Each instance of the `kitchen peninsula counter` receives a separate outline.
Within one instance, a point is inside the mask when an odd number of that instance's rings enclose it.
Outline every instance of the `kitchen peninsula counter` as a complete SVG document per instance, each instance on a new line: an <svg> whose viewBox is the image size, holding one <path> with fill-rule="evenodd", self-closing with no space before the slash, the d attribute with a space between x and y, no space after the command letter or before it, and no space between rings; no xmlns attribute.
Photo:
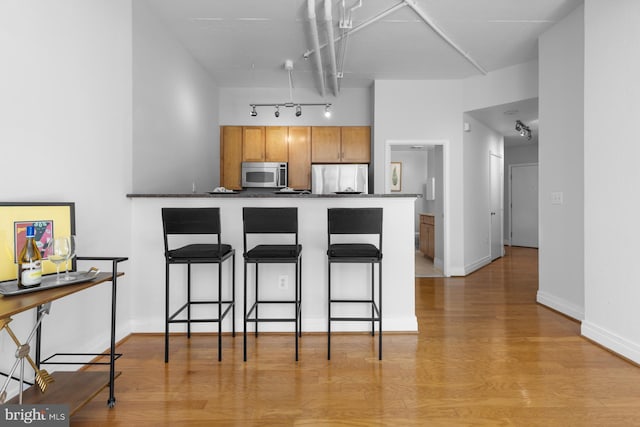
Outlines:
<svg viewBox="0 0 640 427"><path fill-rule="evenodd" d="M219 197L252 198L268 198L272 197L277 198L285 197L306 198L408 198L413 198L422 197L422 195L397 193L398 194L369 194L365 193L333 194L315 194L303 192L254 192L240 191L242 192L222 193L224 192L190 193L165 194L161 193L147 194L128 194L127 197L132 198L215 198Z"/></svg>
<svg viewBox="0 0 640 427"><path fill-rule="evenodd" d="M235 264L236 286L236 325L242 325L243 282L244 278L242 208L247 207L298 207L299 241L302 245L302 332L325 332L327 327L327 209L337 207L383 207L383 262L382 266L383 294L383 326L385 331L417 332L417 321L415 315L415 252L414 207L417 194L326 194L258 192L244 191L238 193L128 194L132 211L131 269L132 282L137 284L131 306L133 331L140 332L164 332L164 282L165 266L161 211L162 207L220 207L222 242L232 245L236 251ZM260 268L261 298L281 299L293 291L293 266L275 264ZM345 292L343 296L347 298L368 289L371 271L367 265L343 264L333 266L333 280L336 291ZM192 269L192 292L195 299L210 299L215 296L217 279L217 266L195 265ZM177 304L186 299L186 267L171 269L171 300ZM364 322L341 322L334 326L343 331L365 331L369 326ZM281 323L268 323L260 328L265 331L293 331L293 325ZM211 332L218 327L210 324L192 324L192 330ZM288 276L289 289L278 289L279 278L282 274ZM366 308L357 305L348 309L355 315L367 315ZM223 281L231 279L230 262L223 266ZM231 331L231 322L227 321L223 323L223 331ZM214 310L206 305L193 309ZM253 277L254 271L251 267L247 273ZM350 287L355 287L358 292L349 292ZM181 330L177 326L172 331Z"/></svg>

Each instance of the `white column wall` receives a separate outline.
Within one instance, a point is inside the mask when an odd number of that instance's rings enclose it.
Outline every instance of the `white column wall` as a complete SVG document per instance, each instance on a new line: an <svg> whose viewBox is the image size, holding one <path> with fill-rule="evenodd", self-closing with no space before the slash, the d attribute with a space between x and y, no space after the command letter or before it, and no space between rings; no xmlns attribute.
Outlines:
<svg viewBox="0 0 640 427"><path fill-rule="evenodd" d="M451 275L466 275L465 266L471 262L465 258L465 234L476 235L478 230L466 230L465 215L482 215L480 211L473 208L465 209L463 196L466 182L470 180L483 180L489 183L488 168L485 176L483 172L465 171L464 164L488 161L488 154L480 158L463 150L463 112L475 109L537 97L538 84L537 61L493 71L484 76L461 80L417 81L398 81L376 80L374 90L374 166L376 171L384 171L384 157L386 141L419 140L433 140L448 141L444 168L448 186L449 199L444 200L444 231L448 236L445 243L444 263L448 266L444 269ZM384 188L384 173L377 173L374 180L375 192L381 192ZM464 159L469 154L471 158Z"/></svg>
<svg viewBox="0 0 640 427"><path fill-rule="evenodd" d="M42 1L0 1L0 51L3 57L0 72L0 175L3 201L75 202L79 254L98 256L130 256L130 219L129 202L124 195L131 189L131 64L131 0L58 0L54 2ZM43 334L43 356L59 351L101 352L109 346L110 285L104 284L52 303L51 313L45 320ZM129 333L129 295L132 283L126 275L119 282L118 339ZM0 335L0 369L6 372L14 360L15 348L6 333ZM14 317L13 327L19 337L25 338L34 323L34 312L28 312ZM131 270L132 262L122 264L123 271ZM46 369L61 370L77 368L60 366ZM97 264L104 270L111 266ZM90 266L83 262L84 270Z"/></svg>
<svg viewBox="0 0 640 427"><path fill-rule="evenodd" d="M582 324L582 333L589 338L640 364L640 291L635 265L638 259L637 237L640 233L638 190L640 171L637 165L640 152L635 124L640 116L640 58L637 54L637 46L640 39L640 28L637 24L637 18L640 14L640 2L633 0L620 0L613 2L602 0L586 0L585 5L585 95L584 102L585 134L584 163L585 175L585 295L585 318Z"/></svg>
<svg viewBox="0 0 640 427"><path fill-rule="evenodd" d="M133 6L134 21L133 30L133 138L135 142L133 149L133 190L137 192L191 192L194 185L200 191L211 190L219 185L218 88L213 78L174 37L159 19L149 9L143 1L134 1Z"/></svg>
<svg viewBox="0 0 640 427"><path fill-rule="evenodd" d="M581 6L559 23L542 35L539 41L540 85L539 108L539 285L537 301L576 319L582 319L584 315L584 188L584 82L584 10ZM553 204L551 198L553 192L563 192L563 204Z"/></svg>
<svg viewBox="0 0 640 427"><path fill-rule="evenodd" d="M470 132L463 132L464 156L464 226L465 232L464 243L465 274L468 274L490 263L491 259L490 237L491 233L491 206L490 153L503 158L503 137L496 132L468 114L464 114L464 121L470 124Z"/></svg>

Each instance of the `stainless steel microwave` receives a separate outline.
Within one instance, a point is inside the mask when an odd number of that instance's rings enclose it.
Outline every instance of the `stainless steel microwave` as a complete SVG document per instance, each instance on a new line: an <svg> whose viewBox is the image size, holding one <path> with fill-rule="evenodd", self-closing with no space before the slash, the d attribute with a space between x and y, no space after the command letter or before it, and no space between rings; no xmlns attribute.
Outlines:
<svg viewBox="0 0 640 427"><path fill-rule="evenodd" d="M242 186L245 187L282 188L287 187L288 180L287 169L287 163L273 162L242 162Z"/></svg>

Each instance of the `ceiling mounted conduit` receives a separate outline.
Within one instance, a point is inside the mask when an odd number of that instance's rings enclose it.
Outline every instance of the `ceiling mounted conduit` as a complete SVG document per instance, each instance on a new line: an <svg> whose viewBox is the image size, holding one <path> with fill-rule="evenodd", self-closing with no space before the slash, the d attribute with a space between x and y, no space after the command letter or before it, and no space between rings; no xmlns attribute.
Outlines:
<svg viewBox="0 0 640 427"><path fill-rule="evenodd" d="M335 48L335 44L333 28L333 23L331 7L331 0L324 0L324 10L325 28L327 35L327 43L329 48L328 53L330 70L329 74L334 96L338 96L339 89L337 73L336 55Z"/></svg>
<svg viewBox="0 0 640 427"><path fill-rule="evenodd" d="M418 6L416 0L403 0L350 30L344 32L338 37L334 37L331 10L331 0L325 0L325 16L327 36L327 42L320 46L315 10L315 0L308 0L308 15L311 27L313 49L307 50L303 56L307 60L312 54L317 53L316 67L320 78L321 95L325 96L324 70L323 70L320 52L322 48L329 47L330 72L334 95L337 95L339 90L338 77L343 75L344 59L346 52L346 43L343 47L343 58L340 71L337 70L335 48L335 43L340 41L376 22L403 7L407 6L444 41L485 76L488 72L481 65L459 46L437 25L433 19ZM356 6L352 7L347 18L351 22L350 12L362 5L360 1Z"/></svg>
<svg viewBox="0 0 640 427"><path fill-rule="evenodd" d="M404 0L404 4L408 6L441 38L452 47L460 54L478 70L485 76L488 72L476 62L468 53L463 50L442 30L436 25L432 18L427 15L416 3L416 0Z"/></svg>
<svg viewBox="0 0 640 427"><path fill-rule="evenodd" d="M308 17L310 25L312 42L314 47L313 51L305 53L304 57L308 59L311 53L316 53L316 59L315 63L319 81L319 88L321 96L325 97L325 88L324 73L322 64L322 60L320 52L319 34L316 20L315 5L315 0L307 0L308 13Z"/></svg>

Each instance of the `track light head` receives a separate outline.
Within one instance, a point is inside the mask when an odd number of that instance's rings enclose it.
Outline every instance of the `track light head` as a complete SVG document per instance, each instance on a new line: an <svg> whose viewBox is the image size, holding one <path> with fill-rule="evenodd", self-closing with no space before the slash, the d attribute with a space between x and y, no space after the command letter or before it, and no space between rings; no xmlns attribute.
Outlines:
<svg viewBox="0 0 640 427"><path fill-rule="evenodd" d="M530 127L526 125L522 122L520 120L516 120L515 125L515 129L518 133L519 131L520 136L526 137L530 141L532 137L532 133Z"/></svg>
<svg viewBox="0 0 640 427"><path fill-rule="evenodd" d="M324 115L326 118L330 118L331 117L330 104L326 104L325 107Z"/></svg>
<svg viewBox="0 0 640 427"><path fill-rule="evenodd" d="M274 114L277 119L280 116L279 107L278 105L275 106L275 110Z"/></svg>
<svg viewBox="0 0 640 427"><path fill-rule="evenodd" d="M302 113L301 111L301 107L302 106L298 105L296 107L295 115L296 117L300 117Z"/></svg>
<svg viewBox="0 0 640 427"><path fill-rule="evenodd" d="M255 105L251 105L252 109L250 115L252 117L258 116L257 115L256 107Z"/></svg>

